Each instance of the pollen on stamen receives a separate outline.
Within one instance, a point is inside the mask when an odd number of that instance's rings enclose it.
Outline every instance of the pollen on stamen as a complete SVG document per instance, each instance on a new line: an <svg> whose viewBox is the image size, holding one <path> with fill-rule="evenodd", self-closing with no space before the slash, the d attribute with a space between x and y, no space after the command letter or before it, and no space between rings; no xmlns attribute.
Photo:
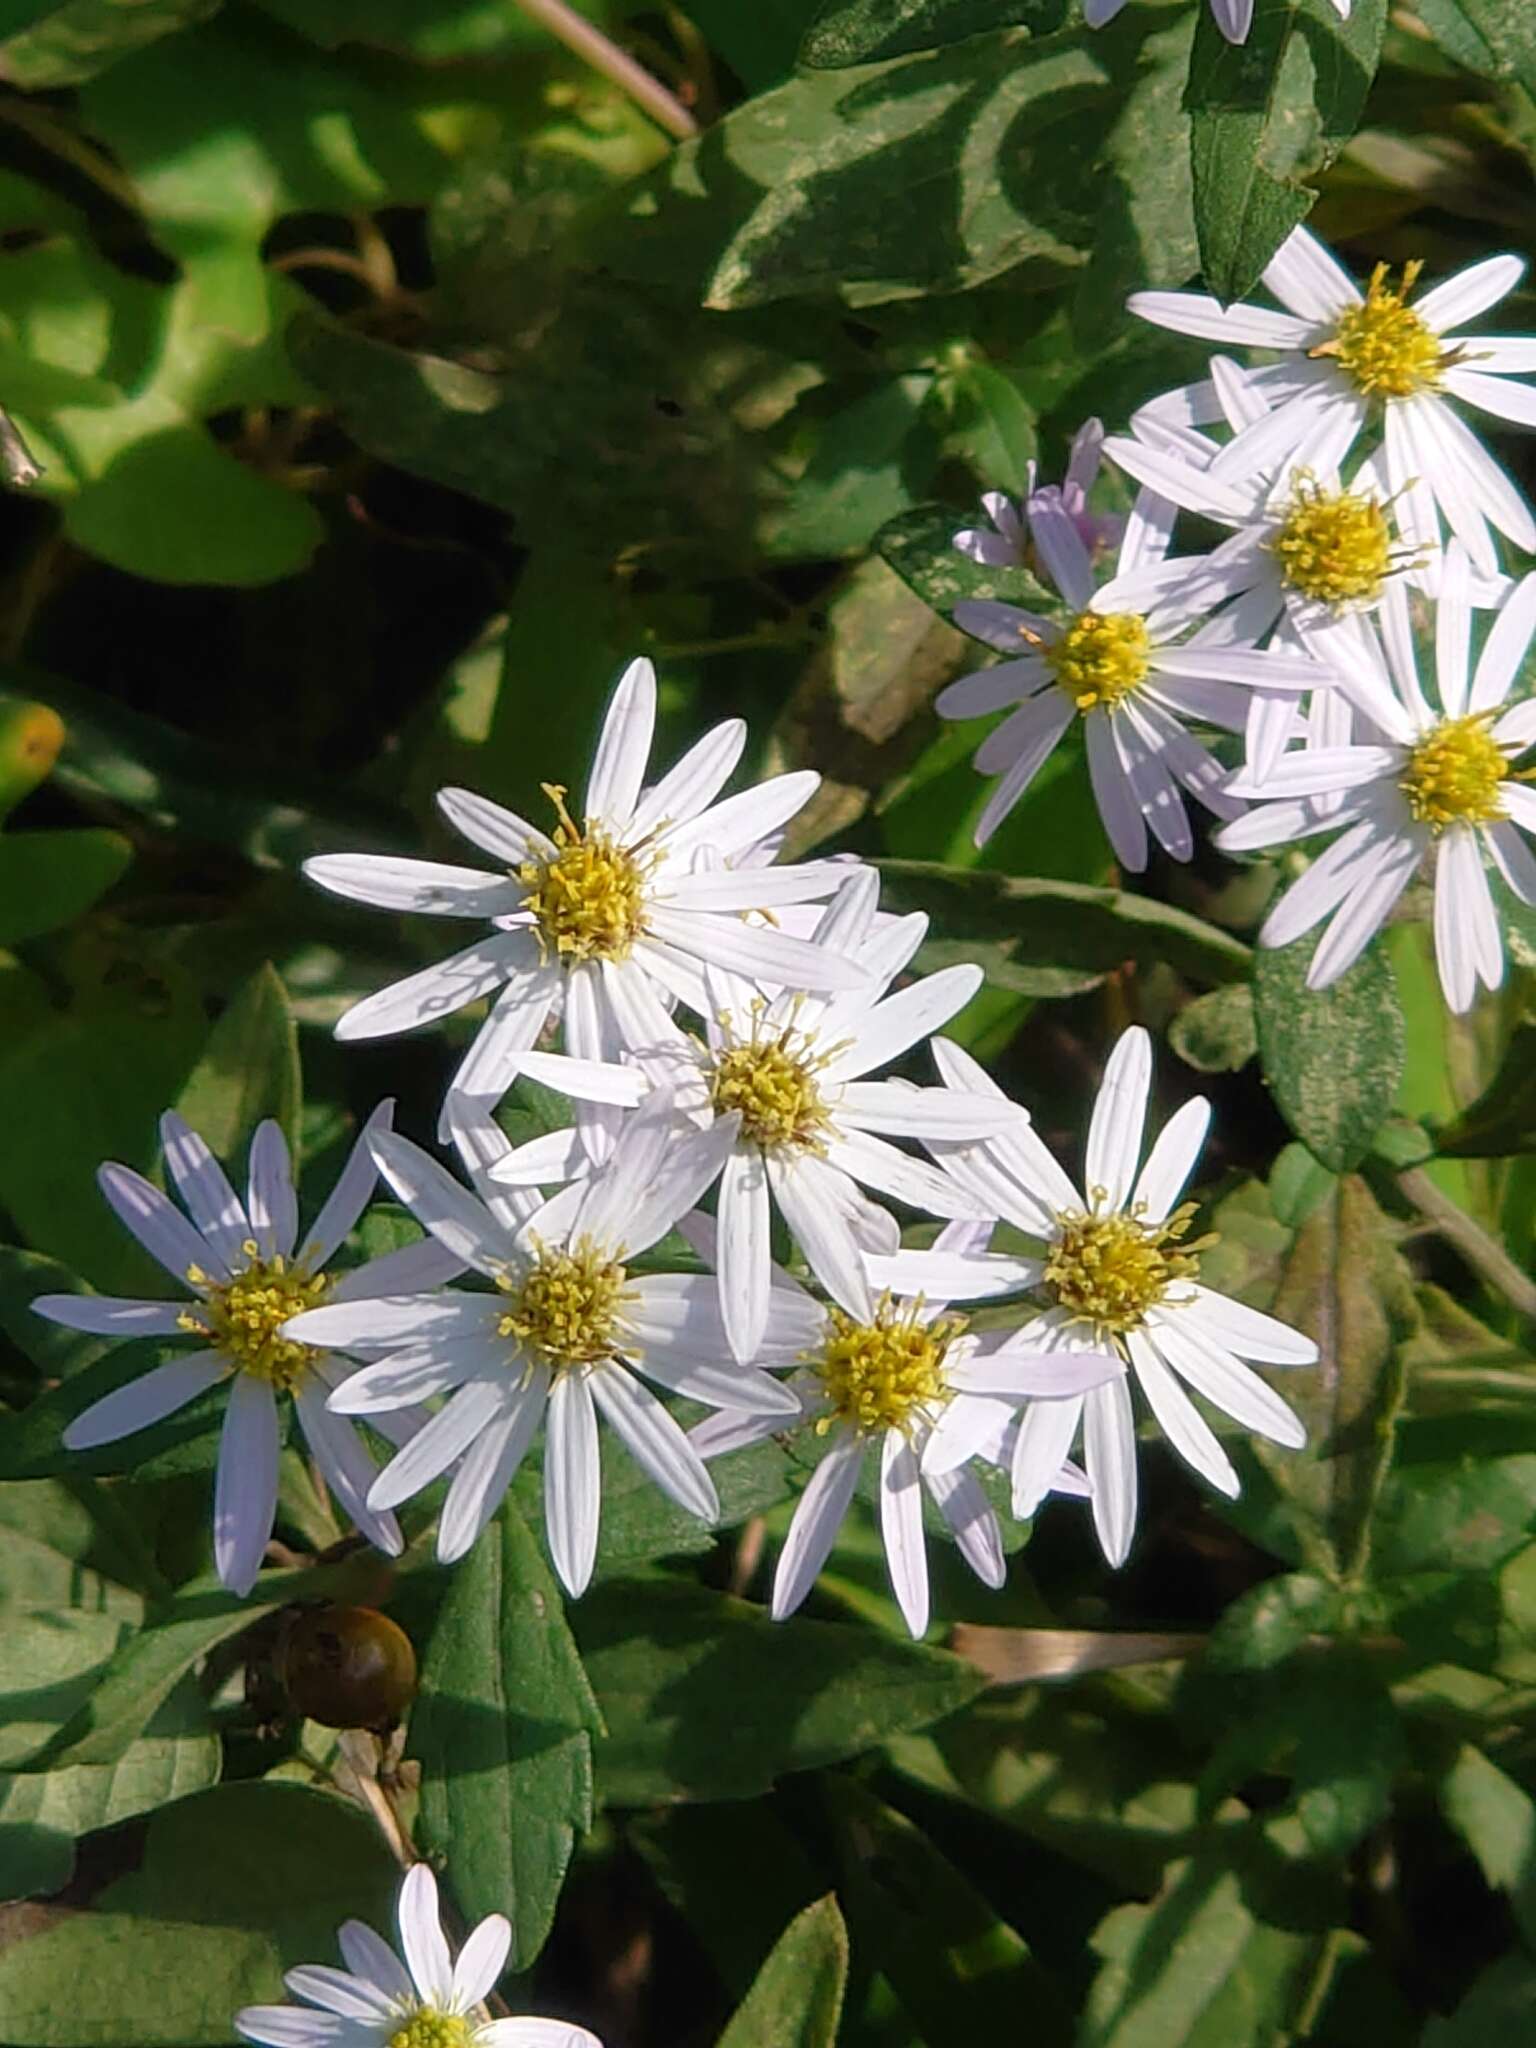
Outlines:
<svg viewBox="0 0 1536 2048"><path fill-rule="evenodd" d="M386 2048L469 2048L474 2038L474 2027L464 2015L442 2012L434 2008L422 2007L410 2015L403 2025L387 2038Z"/></svg>
<svg viewBox="0 0 1536 2048"><path fill-rule="evenodd" d="M565 965L592 959L624 960L645 932L646 885L651 863L641 854L617 842L603 827L588 820L584 829L569 816L563 787L546 784L543 789L556 809L558 822L553 835L556 852L549 860L527 860L516 869L516 877L528 890L521 906L531 913L541 948Z"/></svg>
<svg viewBox="0 0 1536 2048"><path fill-rule="evenodd" d="M621 1334L621 1310L629 1286L626 1268L601 1248L585 1239L568 1248L538 1247L535 1264L521 1277L501 1276L496 1284L511 1298L497 1325L499 1335L545 1364L557 1369L597 1363L613 1354Z"/></svg>
<svg viewBox="0 0 1536 2048"><path fill-rule="evenodd" d="M750 1038L730 1040L713 1058L709 1079L711 1103L718 1114L740 1113L742 1140L769 1150L795 1149L822 1150L830 1119L818 1077L831 1058L830 1051L815 1049L809 1037L790 1023L768 1036L759 1036L759 1017L754 1017Z"/></svg>
<svg viewBox="0 0 1536 2048"><path fill-rule="evenodd" d="M867 1434L895 1428L909 1433L919 1420L930 1419L949 1396L944 1367L947 1352L966 1327L964 1317L948 1315L921 1322L919 1303L896 1304L888 1293L879 1300L873 1322L862 1323L835 1306L829 1309L830 1334L823 1346L805 1360L821 1383L829 1406L815 1426L823 1435L840 1420Z"/></svg>
<svg viewBox="0 0 1536 2048"><path fill-rule="evenodd" d="M1113 709L1141 685L1150 670L1151 641L1145 619L1137 613L1081 612L1043 652L1043 660L1056 681L1082 715L1098 707Z"/></svg>
<svg viewBox="0 0 1536 2048"><path fill-rule="evenodd" d="M1108 1210L1103 1207L1103 1191L1095 1189L1093 1209L1061 1212L1042 1275L1042 1285L1071 1320L1110 1334L1122 1334L1141 1325L1148 1311L1168 1299L1177 1282L1192 1280L1198 1271L1199 1254L1217 1241L1210 1235L1184 1244L1198 1208L1193 1202L1182 1205L1160 1223L1150 1224L1133 1210Z"/></svg>
<svg viewBox="0 0 1536 2048"><path fill-rule="evenodd" d="M1511 775L1510 763L1490 732L1491 714L1474 714L1442 722L1413 748L1399 783L1413 818L1437 835L1455 823L1481 825L1505 816L1502 786Z"/></svg>
<svg viewBox="0 0 1536 2048"><path fill-rule="evenodd" d="M1312 357L1333 357L1343 374L1368 398L1405 398L1438 385L1445 369L1456 359L1456 352L1443 350L1440 338L1408 303L1423 266L1420 260L1404 265L1400 291L1388 286L1389 267L1383 263L1375 266L1363 301L1340 314L1333 337L1308 351Z"/></svg>
<svg viewBox="0 0 1536 2048"><path fill-rule="evenodd" d="M1313 478L1298 476L1289 508L1269 544L1278 562L1283 580L1302 596L1335 609L1378 599L1395 566L1390 529L1385 507L1373 496L1346 491L1330 492Z"/></svg>
<svg viewBox="0 0 1536 2048"><path fill-rule="evenodd" d="M200 1267L189 1267L187 1278L204 1292L204 1299L177 1315L179 1329L203 1338L237 1368L281 1391L292 1391L306 1375L315 1354L312 1347L279 1334L290 1319L318 1305L331 1284L326 1275L313 1275L279 1255L264 1259L254 1239L241 1246L249 1263L226 1282L211 1282Z"/></svg>

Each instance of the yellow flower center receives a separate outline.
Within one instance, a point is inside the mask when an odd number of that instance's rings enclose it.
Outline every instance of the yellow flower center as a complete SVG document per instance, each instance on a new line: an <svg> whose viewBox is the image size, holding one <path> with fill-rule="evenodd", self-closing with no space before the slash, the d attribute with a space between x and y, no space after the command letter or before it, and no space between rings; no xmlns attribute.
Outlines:
<svg viewBox="0 0 1536 2048"><path fill-rule="evenodd" d="M1374 498L1349 492L1328 492L1313 480L1298 477L1289 510L1270 543L1285 582L1303 596L1336 608L1378 597L1393 567L1390 530L1384 507Z"/></svg>
<svg viewBox="0 0 1536 2048"><path fill-rule="evenodd" d="M1086 1323L1106 1333L1121 1333L1140 1326L1148 1310L1163 1301L1176 1281L1192 1279L1198 1270L1198 1253L1216 1241L1211 1235L1181 1247L1197 1208L1187 1202L1159 1224L1149 1224L1130 1211L1062 1212L1058 1218L1059 1232L1049 1251L1041 1280L1071 1321Z"/></svg>
<svg viewBox="0 0 1536 2048"><path fill-rule="evenodd" d="M1364 301L1341 314L1333 338L1309 351L1315 357L1333 355L1340 369L1363 395L1372 398L1405 398L1437 385L1454 352L1443 352L1440 338L1407 303L1423 266L1418 260L1404 265L1401 289L1394 292L1387 284L1388 265L1375 266Z"/></svg>
<svg viewBox="0 0 1536 2048"><path fill-rule="evenodd" d="M624 959L645 931L645 885L651 863L615 841L603 828L588 821L585 831L570 818L560 786L543 785L559 817L553 836L557 851L551 859L526 861L516 869L516 877L528 890L521 906L532 913L542 948L566 965L591 959Z"/></svg>
<svg viewBox="0 0 1536 2048"><path fill-rule="evenodd" d="M1083 714L1099 706L1112 709L1140 685L1149 671L1150 635L1141 615L1087 612L1079 613L1057 640L1044 648L1042 657L1057 683Z"/></svg>
<svg viewBox="0 0 1536 2048"><path fill-rule="evenodd" d="M540 1248L535 1265L519 1280L503 1278L498 1283L511 1297L510 1305L498 1320L498 1333L554 1368L594 1363L611 1355L618 1340L627 1279L626 1268L586 1239L567 1249Z"/></svg>
<svg viewBox="0 0 1536 2048"><path fill-rule="evenodd" d="M760 1039L755 1035L749 1040L729 1045L715 1057L710 1082L711 1101L717 1113L740 1112L742 1138L765 1149L804 1148L819 1150L829 1117L816 1076L828 1056L814 1053L806 1036L787 1026L773 1038Z"/></svg>
<svg viewBox="0 0 1536 2048"><path fill-rule="evenodd" d="M387 2048L470 2048L475 2031L468 2019L460 2015L442 2012L425 2007L414 2012L399 2029L388 2037Z"/></svg>
<svg viewBox="0 0 1536 2048"><path fill-rule="evenodd" d="M964 1317L946 1316L925 1324L918 1320L916 1304L898 1307L887 1293L878 1303L874 1322L860 1323L834 1306L828 1310L831 1333L823 1347L806 1361L821 1380L831 1409L816 1424L821 1434L841 1420L864 1432L911 1428L915 1410L932 1409L947 1399L948 1390L943 1368L947 1350L966 1328Z"/></svg>
<svg viewBox="0 0 1536 2048"><path fill-rule="evenodd" d="M1427 824L1436 835L1457 821L1480 825L1505 815L1500 786L1510 774L1509 761L1488 730L1491 714L1475 714L1443 722L1413 747L1400 784L1414 820Z"/></svg>
<svg viewBox="0 0 1536 2048"><path fill-rule="evenodd" d="M255 1240L247 1240L242 1247L249 1264L226 1283L213 1283L198 1266L187 1269L190 1283L208 1290L206 1299L177 1316L180 1329L202 1337L236 1366L282 1391L291 1391L305 1375L315 1348L277 1334L289 1319L318 1305L331 1283L325 1275L313 1276L279 1256L263 1260Z"/></svg>

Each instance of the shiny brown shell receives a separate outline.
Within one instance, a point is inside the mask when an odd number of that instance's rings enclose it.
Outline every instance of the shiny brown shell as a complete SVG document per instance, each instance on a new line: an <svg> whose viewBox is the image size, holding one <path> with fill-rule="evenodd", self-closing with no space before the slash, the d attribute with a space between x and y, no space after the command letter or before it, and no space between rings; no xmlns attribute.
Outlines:
<svg viewBox="0 0 1536 2048"><path fill-rule="evenodd" d="M409 1638L387 1615L368 1607L330 1605L310 1610L299 1617L288 1631L281 1658L282 1682L294 1711L327 1727L385 1729L396 1724L414 1696L417 1683L416 1656Z"/></svg>

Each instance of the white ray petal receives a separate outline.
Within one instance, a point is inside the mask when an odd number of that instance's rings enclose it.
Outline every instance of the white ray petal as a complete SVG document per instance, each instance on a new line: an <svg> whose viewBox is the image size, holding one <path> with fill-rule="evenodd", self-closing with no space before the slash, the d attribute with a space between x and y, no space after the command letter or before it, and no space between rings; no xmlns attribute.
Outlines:
<svg viewBox="0 0 1536 2048"><path fill-rule="evenodd" d="M61 1436L64 1449L81 1452L115 1441L159 1421L181 1409L230 1373L229 1361L220 1353L206 1350L169 1360L100 1398L67 1425Z"/></svg>
<svg viewBox="0 0 1536 2048"><path fill-rule="evenodd" d="M556 1375L547 1410L544 1492L546 1536L558 1576L570 1594L578 1597L589 1583L595 1559L601 1504L601 1471L596 1415L589 1387L583 1375L569 1371Z"/></svg>
<svg viewBox="0 0 1536 2048"><path fill-rule="evenodd" d="M770 1609L774 1620L782 1620L802 1604L827 1558L849 1506L857 1482L864 1446L861 1438L843 1428L813 1472L797 1504L776 1569Z"/></svg>
<svg viewBox="0 0 1536 2048"><path fill-rule="evenodd" d="M1138 1484L1135 1435L1131 1398L1126 1377L1101 1386L1083 1398L1084 1459L1091 1487L1094 1523L1106 1561L1118 1568L1129 1554L1137 1516Z"/></svg>
<svg viewBox="0 0 1536 2048"><path fill-rule="evenodd" d="M221 1438L215 1485L213 1536L215 1564L221 1581L236 1594L244 1597L255 1584L276 1515L280 1438L276 1404L271 1386L245 1373L237 1373L232 1381Z"/></svg>

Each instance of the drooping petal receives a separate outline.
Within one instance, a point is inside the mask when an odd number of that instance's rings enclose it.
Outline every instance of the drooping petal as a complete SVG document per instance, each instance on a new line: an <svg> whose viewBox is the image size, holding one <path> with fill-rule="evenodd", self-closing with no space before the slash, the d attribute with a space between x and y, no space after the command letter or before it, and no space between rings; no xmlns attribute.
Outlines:
<svg viewBox="0 0 1536 2048"><path fill-rule="evenodd" d="M879 1496L882 1536L893 1592L913 1639L920 1638L928 1626L929 1590L922 1519L922 1497L917 1454L905 1436L895 1429L886 1431L882 1445Z"/></svg>
<svg viewBox="0 0 1536 2048"><path fill-rule="evenodd" d="M1093 1518L1103 1553L1111 1566L1119 1567L1128 1556L1135 1527L1138 1503L1138 1481L1133 1412L1128 1382L1125 1376L1101 1386L1085 1396L1083 1413L1084 1459L1092 1489Z"/></svg>
<svg viewBox="0 0 1536 2048"><path fill-rule="evenodd" d="M690 1513L711 1522L719 1513L718 1495L704 1463L673 1416L639 1379L617 1364L596 1369L588 1381L592 1397L642 1470L672 1499Z"/></svg>
<svg viewBox="0 0 1536 2048"><path fill-rule="evenodd" d="M221 1581L240 1597L248 1593L256 1581L275 1519L280 1441L276 1404L271 1386L242 1371L233 1378L222 1431L216 1477L213 1529L215 1563Z"/></svg>
<svg viewBox="0 0 1536 2048"><path fill-rule="evenodd" d="M1237 1498L1241 1484L1227 1454L1159 1354L1145 1331L1133 1330L1126 1336L1138 1380L1164 1436L1179 1456L1227 1498Z"/></svg>
<svg viewBox="0 0 1536 2048"><path fill-rule="evenodd" d="M796 1506L775 1573L771 1599L771 1616L777 1621L785 1618L800 1606L817 1578L835 1541L856 1486L865 1445L852 1431L843 1429L812 1473Z"/></svg>
<svg viewBox="0 0 1536 2048"><path fill-rule="evenodd" d="M591 1393L584 1376L568 1370L556 1376L548 1405L544 1489L546 1535L556 1571L568 1592L577 1597L588 1585L594 1564L600 1512L601 1482L597 1421Z"/></svg>
<svg viewBox="0 0 1536 2048"><path fill-rule="evenodd" d="M451 1480L439 1523L438 1554L445 1563L452 1563L468 1553L493 1515L532 1443L545 1414L549 1373L539 1368L467 1450Z"/></svg>

